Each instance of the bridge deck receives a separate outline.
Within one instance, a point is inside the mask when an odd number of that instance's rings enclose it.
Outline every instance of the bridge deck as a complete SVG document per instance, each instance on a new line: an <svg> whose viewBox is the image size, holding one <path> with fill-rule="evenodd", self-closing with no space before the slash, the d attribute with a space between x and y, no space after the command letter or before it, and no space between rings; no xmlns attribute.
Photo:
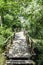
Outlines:
<svg viewBox="0 0 43 65"><path fill-rule="evenodd" d="M9 56L12 57L30 57L31 55L28 49L27 42L26 44L26 39L23 33L24 32L20 32L16 33L15 37L15 41L14 39L13 42L12 46L9 51Z"/></svg>
<svg viewBox="0 0 43 65"><path fill-rule="evenodd" d="M23 65L21 64L25 65L29 64L27 65L35 65L33 61L30 59L31 55L29 50L28 47L25 36L24 35L22 31L15 34L15 40L14 38L13 43L9 50L9 52L7 56L8 56L7 60L6 61L6 65L17 65L15 64L19 65Z"/></svg>

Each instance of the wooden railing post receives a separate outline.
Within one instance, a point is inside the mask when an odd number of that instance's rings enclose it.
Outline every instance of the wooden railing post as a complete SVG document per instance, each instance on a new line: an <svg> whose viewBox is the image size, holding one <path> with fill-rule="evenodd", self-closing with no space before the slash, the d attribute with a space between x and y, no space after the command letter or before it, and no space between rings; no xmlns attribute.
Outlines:
<svg viewBox="0 0 43 65"><path fill-rule="evenodd" d="M13 39L14 33L11 37L11 44L13 44Z"/></svg>
<svg viewBox="0 0 43 65"><path fill-rule="evenodd" d="M30 53L33 53L33 41L31 37L29 36L28 31L25 31L26 39L28 47L30 45L31 50Z"/></svg>
<svg viewBox="0 0 43 65"><path fill-rule="evenodd" d="M28 46L30 44L28 32L26 31L25 30L26 39Z"/></svg>
<svg viewBox="0 0 43 65"><path fill-rule="evenodd" d="M33 51L33 42L31 38L31 54Z"/></svg>
<svg viewBox="0 0 43 65"><path fill-rule="evenodd" d="M14 33L13 40L15 37L15 31Z"/></svg>
<svg viewBox="0 0 43 65"><path fill-rule="evenodd" d="M30 44L29 40L29 36L27 34L26 37L27 44Z"/></svg>
<svg viewBox="0 0 43 65"><path fill-rule="evenodd" d="M11 44L13 44L13 38L11 36Z"/></svg>

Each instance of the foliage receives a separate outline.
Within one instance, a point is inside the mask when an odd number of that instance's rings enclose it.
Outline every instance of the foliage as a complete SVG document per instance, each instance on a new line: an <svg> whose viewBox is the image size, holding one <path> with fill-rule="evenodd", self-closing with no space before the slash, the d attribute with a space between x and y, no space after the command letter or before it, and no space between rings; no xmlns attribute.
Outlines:
<svg viewBox="0 0 43 65"><path fill-rule="evenodd" d="M11 27L13 25L11 25L13 22L13 16L12 16L8 14L7 13L4 17L4 20L3 25L7 27Z"/></svg>
<svg viewBox="0 0 43 65"><path fill-rule="evenodd" d="M4 43L2 43L6 40L5 39L4 37L0 35L0 47L1 49L4 45Z"/></svg>
<svg viewBox="0 0 43 65"><path fill-rule="evenodd" d="M7 28L7 29L2 27L2 29L0 26L0 47L2 50L5 44L4 43L7 38L12 35L12 31L11 28Z"/></svg>
<svg viewBox="0 0 43 65"><path fill-rule="evenodd" d="M32 3L30 4L25 8L23 13L21 14L24 16L25 22L26 24L25 24L27 28L28 32L29 30L29 35L34 38L40 38L41 39L42 38L43 40L43 29L42 31L43 27L43 7L42 9L43 5L34 0L35 1L30 2ZM28 23L29 24L27 24L27 23Z"/></svg>
<svg viewBox="0 0 43 65"><path fill-rule="evenodd" d="M12 33L10 29L5 29L7 30L4 30L0 33L4 36L2 37L8 38Z"/></svg>
<svg viewBox="0 0 43 65"><path fill-rule="evenodd" d="M3 48L4 46L4 42L11 34L12 36L13 30L12 32L12 27L13 25L17 27L16 28L21 28L21 23L18 16L19 16L20 10L20 5L18 4L21 4L17 2L19 1L7 0L0 0L0 18L1 16L0 21L1 21L0 24L0 48ZM13 28L15 29L15 27Z"/></svg>
<svg viewBox="0 0 43 65"><path fill-rule="evenodd" d="M23 10L21 15L23 16L24 20L24 25L23 25L25 29L28 33L29 36L30 34L31 38L33 38L43 40L43 0L33 0L29 3L31 4L28 4L25 8L23 5L23 9L21 10ZM43 64L40 63L43 63L43 42L39 42L41 43L36 43L38 44L34 46L36 47L37 45L37 47L40 52L39 57L37 58L39 58L37 62L38 62L38 65L43 65Z"/></svg>
<svg viewBox="0 0 43 65"><path fill-rule="evenodd" d="M27 30L28 31L28 35L30 35L32 38L40 39L40 40L43 39L43 0L0 0L0 17L1 17L1 23L0 23L0 47L2 46L3 48L4 44L3 43L13 33L12 28L13 30L17 28L17 31L19 27L21 29L22 28L22 25L25 28L25 30ZM43 59L42 59L43 53L41 52L41 55L39 55L39 60L40 60L40 63L42 62ZM23 17L24 18L24 23L21 24L21 20L19 20L19 17ZM41 47L39 47L39 49L41 51L43 50L42 46L43 47L43 41L42 44L41 43L38 43L42 45L39 45L39 46L41 46ZM37 45L38 46L38 44ZM40 60L41 59L41 60ZM40 65L40 64L39 65Z"/></svg>
<svg viewBox="0 0 43 65"><path fill-rule="evenodd" d="M43 63L43 40L40 41L35 44L35 48L36 46L39 52L38 57L38 59L36 60L38 63L38 65L42 65Z"/></svg>
<svg viewBox="0 0 43 65"><path fill-rule="evenodd" d="M3 54L0 53L0 65L5 65L5 62L6 60ZM2 51L2 50L1 49L1 51Z"/></svg>

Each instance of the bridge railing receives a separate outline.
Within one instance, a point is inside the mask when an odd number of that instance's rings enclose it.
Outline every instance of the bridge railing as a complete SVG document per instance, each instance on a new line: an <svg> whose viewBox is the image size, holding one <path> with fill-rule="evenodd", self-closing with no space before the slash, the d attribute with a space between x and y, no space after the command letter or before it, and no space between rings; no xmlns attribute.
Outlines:
<svg viewBox="0 0 43 65"><path fill-rule="evenodd" d="M4 43L3 49L6 50L8 50L9 49L11 44L13 44L13 40L15 37L15 33L14 33L6 39Z"/></svg>
<svg viewBox="0 0 43 65"><path fill-rule="evenodd" d="M27 45L29 46L30 44L31 52L32 53L34 53L33 49L34 49L37 44L40 45L37 43L42 41L38 39L32 39L32 38L28 33L28 31L24 31L24 33L26 37Z"/></svg>
<svg viewBox="0 0 43 65"><path fill-rule="evenodd" d="M24 31L24 33L26 37L27 45L29 46L30 44L31 52L33 51L33 45L34 41L33 40L28 33L28 31Z"/></svg>

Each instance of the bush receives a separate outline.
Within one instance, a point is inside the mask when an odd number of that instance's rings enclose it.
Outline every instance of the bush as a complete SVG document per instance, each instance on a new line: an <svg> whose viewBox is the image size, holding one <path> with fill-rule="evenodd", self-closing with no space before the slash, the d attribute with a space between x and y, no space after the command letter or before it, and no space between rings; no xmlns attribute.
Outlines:
<svg viewBox="0 0 43 65"><path fill-rule="evenodd" d="M5 45L4 43L7 38L12 34L12 32L11 28L6 29L2 28L0 28L0 49L3 49Z"/></svg>
<svg viewBox="0 0 43 65"><path fill-rule="evenodd" d="M36 60L38 63L38 65L42 65L43 61L43 41L38 42L35 46L36 47L37 47L39 52L40 52L38 55L38 59Z"/></svg>
<svg viewBox="0 0 43 65"><path fill-rule="evenodd" d="M1 33L3 37L8 38L12 33L11 29L10 28L8 29L2 30Z"/></svg>
<svg viewBox="0 0 43 65"><path fill-rule="evenodd" d="M10 28L8 29L6 29L4 37L5 35L6 39L8 37L12 34L12 32Z"/></svg>
<svg viewBox="0 0 43 65"><path fill-rule="evenodd" d="M0 48L3 48L5 39L1 34L0 37Z"/></svg>

